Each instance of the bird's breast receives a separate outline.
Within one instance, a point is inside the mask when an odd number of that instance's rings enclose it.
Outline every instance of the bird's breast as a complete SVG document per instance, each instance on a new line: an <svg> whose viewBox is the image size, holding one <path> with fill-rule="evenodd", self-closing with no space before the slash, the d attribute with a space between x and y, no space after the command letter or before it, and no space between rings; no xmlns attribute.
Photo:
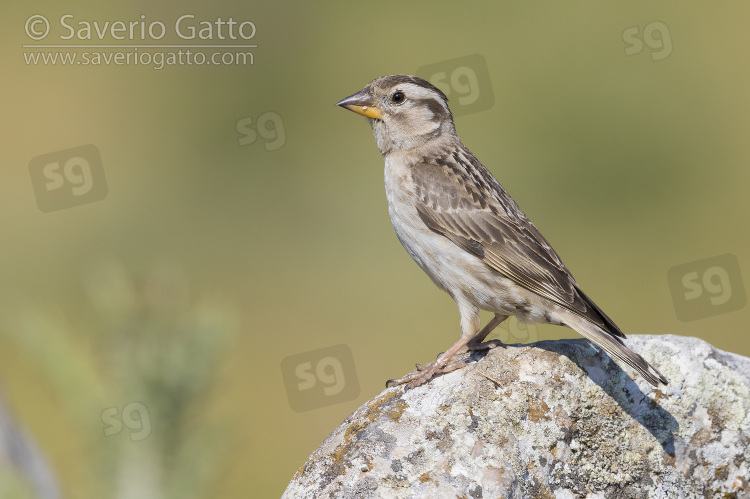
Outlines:
<svg viewBox="0 0 750 499"><path fill-rule="evenodd" d="M430 232L418 216L415 204L416 200L415 187L409 169L408 163L399 157L395 159L389 155L385 161L385 187L389 213L396 234L403 246L416 262L423 268L425 264L425 253L427 249Z"/></svg>

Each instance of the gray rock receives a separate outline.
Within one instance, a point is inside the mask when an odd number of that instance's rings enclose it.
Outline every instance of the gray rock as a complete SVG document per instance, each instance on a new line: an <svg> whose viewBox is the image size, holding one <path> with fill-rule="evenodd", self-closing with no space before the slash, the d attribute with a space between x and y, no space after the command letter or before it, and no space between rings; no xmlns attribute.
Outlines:
<svg viewBox="0 0 750 499"><path fill-rule="evenodd" d="M337 427L296 473L283 498L556 498L655 497L659 498L750 497L750 359L722 351L695 337L631 335L626 342L670 379L670 386L654 389L639 377L634 381L613 361L585 339L541 342L496 348L463 369L433 379L430 383L405 393L401 387L390 388L366 403Z"/></svg>

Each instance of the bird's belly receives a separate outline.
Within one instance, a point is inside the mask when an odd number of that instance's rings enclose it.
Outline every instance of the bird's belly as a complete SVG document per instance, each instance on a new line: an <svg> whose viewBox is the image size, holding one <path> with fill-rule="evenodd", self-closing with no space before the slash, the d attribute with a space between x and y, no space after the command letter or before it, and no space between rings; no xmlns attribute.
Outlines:
<svg viewBox="0 0 750 499"><path fill-rule="evenodd" d="M444 290L457 302L467 303L479 309L506 315L515 315L520 321L555 324L563 324L556 311L559 307L528 291L489 267L477 257L465 251L443 236L429 230L423 231L399 230L397 219L392 219L397 236L408 253L438 287Z"/></svg>

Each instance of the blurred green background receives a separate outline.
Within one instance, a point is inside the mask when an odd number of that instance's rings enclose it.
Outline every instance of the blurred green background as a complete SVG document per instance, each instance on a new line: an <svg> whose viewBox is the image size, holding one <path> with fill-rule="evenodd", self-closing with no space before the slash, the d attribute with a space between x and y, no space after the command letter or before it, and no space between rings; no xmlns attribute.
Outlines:
<svg viewBox="0 0 750 499"><path fill-rule="evenodd" d="M421 1L365 3L185 2L181 6L75 1L65 5L44 1L32 5L6 1L2 7L3 167L0 171L0 389L8 412L43 455L62 497L278 497L305 459L346 416L417 362L428 362L458 337L458 310L450 298L436 288L400 247L389 222L383 185L383 162L365 120L333 104L382 74L415 73L420 67L478 53L486 60L495 101L489 110L456 117L460 138L497 177L560 254L581 285L626 333L675 334L701 337L719 348L749 356L748 307L687 322L678 320L666 274L671 267L727 253L735 255L746 276L750 270L750 197L750 67L747 62L749 4L741 3L640 2L618 5L597 2L472 4ZM253 64L212 66L78 65L26 64L24 44L53 43L63 14L77 21L162 20L169 31L159 43L189 44L173 36L173 21L187 13L199 20L251 20L255 25ZM39 210L28 168L31 158L87 144L99 148L108 189L103 200L47 212ZM355 399L301 412L292 411L282 375L283 358L340 344L350 347L360 389ZM23 31L28 17L40 14L52 21L51 39L35 43ZM577 336L559 327L538 327L540 340ZM20 471L18 482L34 498L34 488ZM667 28L654 34L646 27L657 20ZM649 32L641 50L631 41ZM106 35L102 44L126 44ZM56 39L65 44L97 42Z"/></svg>

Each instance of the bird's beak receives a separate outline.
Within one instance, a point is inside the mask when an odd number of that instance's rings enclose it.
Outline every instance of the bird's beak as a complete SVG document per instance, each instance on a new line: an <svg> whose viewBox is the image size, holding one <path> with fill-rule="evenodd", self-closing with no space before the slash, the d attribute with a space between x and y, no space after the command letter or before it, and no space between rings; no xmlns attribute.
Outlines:
<svg viewBox="0 0 750 499"><path fill-rule="evenodd" d="M335 104L366 117L374 119L382 119L382 111L378 106L376 101L367 88L362 90L343 99Z"/></svg>

